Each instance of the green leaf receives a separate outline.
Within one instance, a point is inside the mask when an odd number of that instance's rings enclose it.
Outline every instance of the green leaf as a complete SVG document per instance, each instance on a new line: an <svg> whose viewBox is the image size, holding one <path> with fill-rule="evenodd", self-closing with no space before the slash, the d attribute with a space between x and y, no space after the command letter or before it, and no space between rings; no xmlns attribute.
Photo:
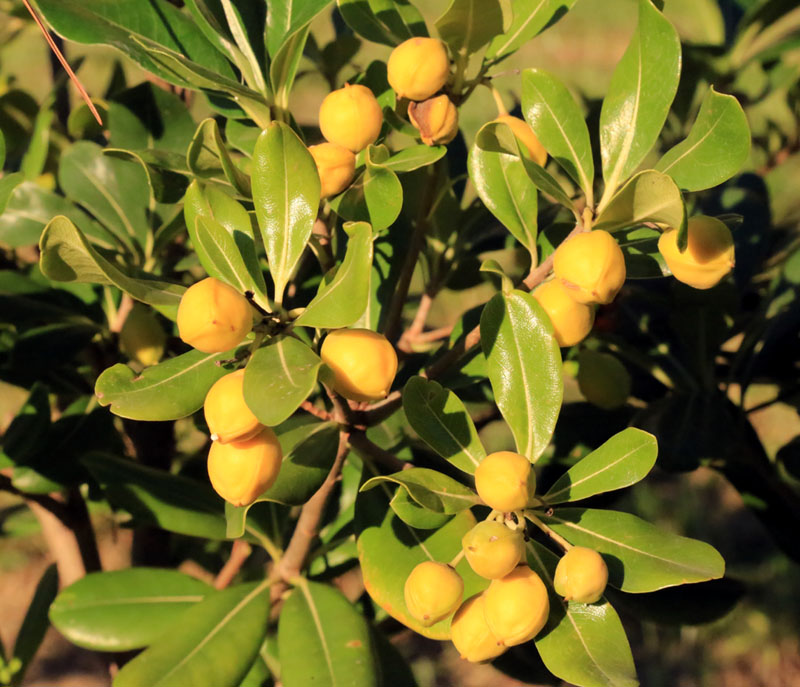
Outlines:
<svg viewBox="0 0 800 687"><path fill-rule="evenodd" d="M560 19L574 5L576 0L511 0L511 5L513 16L510 26L502 34L495 37L491 42L487 50L486 57L501 57L511 54L534 37Z"/></svg>
<svg viewBox="0 0 800 687"><path fill-rule="evenodd" d="M40 646L49 627L48 610L56 597L59 581L57 569L55 564L51 564L46 568L39 581L16 638L12 655L14 659L18 660L21 664L15 673L11 684L16 685L20 684L27 668Z"/></svg>
<svg viewBox="0 0 800 687"><path fill-rule="evenodd" d="M48 101L39 111L34 122L34 127L28 148L20 163L20 170L28 181L35 181L44 170L50 146L50 130L55 114L52 108L52 101Z"/></svg>
<svg viewBox="0 0 800 687"><path fill-rule="evenodd" d="M652 170L645 170L632 177L614 196L597 218L595 228L611 232L649 222L663 224L680 229L686 223L686 211L681 192L673 180L665 174Z"/></svg>
<svg viewBox="0 0 800 687"><path fill-rule="evenodd" d="M338 8L344 20L355 33L373 42L394 46L414 36L427 36L428 34L424 19L412 3L406 0L337 0Z"/></svg>
<svg viewBox="0 0 800 687"><path fill-rule="evenodd" d="M609 569L609 583L623 591L636 593L653 591L667 587L718 578L724 574L725 561L714 548L703 542L662 531L636 516L621 512L576 508L558 508L553 516L541 516L545 523L573 544L593 548L603 554Z"/></svg>
<svg viewBox="0 0 800 687"><path fill-rule="evenodd" d="M0 169L2 169L4 165L6 157L6 151L5 136L0 129Z"/></svg>
<svg viewBox="0 0 800 687"><path fill-rule="evenodd" d="M236 166L225 145L216 120L211 117L202 121L199 125L187 151L187 166L198 178L205 179L224 176L237 192L248 198L252 195L250 178Z"/></svg>
<svg viewBox="0 0 800 687"><path fill-rule="evenodd" d="M650 279L669 276L671 273L658 248L658 236L654 238L648 238L624 243L620 242L620 247L624 256L626 268L626 280L639 279Z"/></svg>
<svg viewBox="0 0 800 687"><path fill-rule="evenodd" d="M548 317L536 300L528 294L516 290L508 294L498 293L486 305L481 316L481 345L487 361L488 372L497 405L512 431L519 452L535 462L549 444L560 409L563 393L560 350L554 337Z"/></svg>
<svg viewBox="0 0 800 687"><path fill-rule="evenodd" d="M234 351L210 354L193 350L179 356L168 359L137 374L129 366L119 363L107 369L99 376L95 385L95 392L101 405L108 406L115 415L136 420L175 420L190 415L202 407L207 393L213 383L231 371L217 363L231 357Z"/></svg>
<svg viewBox="0 0 800 687"><path fill-rule="evenodd" d="M244 386L244 395L247 405L262 423L269 426L278 425L289 417L309 395L317 383L317 377L322 361L303 341L287 336L258 349L252 356L245 369Z"/></svg>
<svg viewBox="0 0 800 687"><path fill-rule="evenodd" d="M452 519L453 515L438 512L427 509L411 498L408 491L404 489L397 489L390 502L390 508L403 522L413 528L420 529L439 529Z"/></svg>
<svg viewBox="0 0 800 687"><path fill-rule="evenodd" d="M288 98L296 77L297 72L311 27L307 24L295 32L285 41L270 65L270 80L272 88L276 95L276 102L284 111L288 109Z"/></svg>
<svg viewBox="0 0 800 687"><path fill-rule="evenodd" d="M133 516L135 522L154 525L165 530L191 536L222 540L226 538L226 525L223 509L223 502L208 484L138 464L134 461L99 452L89 452L80 459L101 487L113 508L122 508Z"/></svg>
<svg viewBox="0 0 800 687"><path fill-rule="evenodd" d="M415 376L408 381L403 390L403 407L409 423L416 433L437 453L465 472L472 474L486 455L471 419L464 405L456 395L436 382L427 380L423 377Z"/></svg>
<svg viewBox="0 0 800 687"><path fill-rule="evenodd" d="M281 611L278 627L278 642L281 670L281 682L286 687L305 687L312 684L322 687L339 685L370 686L378 684L378 670L369 627L361 612L350 604L341 592L327 585L298 578Z"/></svg>
<svg viewBox="0 0 800 687"><path fill-rule="evenodd" d="M40 240L40 267L43 274L51 280L66 282L87 282L117 286L135 299L152 305L162 313L174 319L182 295L186 289L182 286L154 280L130 277L103 257L89 242L80 230L65 216L56 216L45 228Z"/></svg>
<svg viewBox="0 0 800 687"><path fill-rule="evenodd" d="M273 58L277 55L280 49L291 37L298 30L306 26L327 7L332 4L332 0L304 0L304 2L296 3L291 0L276 0L268 4L268 10L266 26L266 42L269 54Z"/></svg>
<svg viewBox="0 0 800 687"><path fill-rule="evenodd" d="M409 147L393 154L381 164L396 173L409 172L434 163L445 156L447 150L446 146L428 146L423 144Z"/></svg>
<svg viewBox="0 0 800 687"><path fill-rule="evenodd" d="M628 428L615 435L598 448L583 458L563 475L557 481L542 498L549 505L579 500L598 494L626 487L636 483L646 476L655 463L658 449L655 437L647 432L633 428Z"/></svg>
<svg viewBox="0 0 800 687"><path fill-rule="evenodd" d="M366 491L375 487L384 482L394 483L401 486L416 503L428 510L449 515L458 513L474 505L482 503L474 491L441 472L426 468L412 467L406 470L390 475L383 475L371 478L365 482L359 491Z"/></svg>
<svg viewBox="0 0 800 687"><path fill-rule="evenodd" d="M50 618L54 626L72 643L96 651L128 651L145 647L153 643L178 614L201 601L214 590L208 585L179 571L137 567L122 570L89 574L61 591L50 609Z"/></svg>
<svg viewBox="0 0 800 687"><path fill-rule="evenodd" d="M681 63L680 42L675 29L652 4L651 0L639 0L639 22L627 49L615 70L601 109L600 122L600 139L603 175L606 185L603 199L608 200L621 183L638 167L657 140L677 90Z"/></svg>
<svg viewBox="0 0 800 687"><path fill-rule="evenodd" d="M525 118L546 150L582 189L587 198L591 198L593 193L594 167L588 130L583 114L571 94L559 79L544 71L537 69L526 69L522 76L522 108Z"/></svg>
<svg viewBox="0 0 800 687"><path fill-rule="evenodd" d="M372 228L369 224L361 222L352 224L345 223L343 227L349 238L346 253L342 264L336 268L334 276L327 282L323 282L314 298L295 322L296 325L332 329L350 326L357 321L367 307L372 266L373 248Z"/></svg>
<svg viewBox="0 0 800 687"><path fill-rule="evenodd" d="M145 173L148 185L153 199L161 203L177 203L183 196L189 183L187 176L189 172L182 157L169 151L153 150L136 151L113 148L105 148L104 154L114 158L130 161L139 165Z"/></svg>
<svg viewBox="0 0 800 687"><path fill-rule="evenodd" d="M257 654L266 633L270 603L267 582L261 582L235 586L209 595L202 601L181 614L148 649L125 665L113 681L113 687L187 687L235 687L245 677Z"/></svg>
<svg viewBox="0 0 800 687"><path fill-rule="evenodd" d="M717 93L712 87L707 92L697 117L687 138L667 152L656 165L655 169L670 175L679 187L688 191L697 191L716 186L733 177L747 161L750 149L750 132L746 116L735 96Z"/></svg>
<svg viewBox="0 0 800 687"><path fill-rule="evenodd" d="M51 426L51 411L48 387L38 380L32 387L26 400L4 433L2 439L2 448L0 452L0 456L14 464L24 463L27 459L36 454L45 442Z"/></svg>
<svg viewBox="0 0 800 687"><path fill-rule="evenodd" d="M257 219L261 230L273 280L275 284L275 301L281 305L286 285L306 246L312 230L320 198L320 183L313 158L297 135L285 123L273 122L259 137L254 151L252 175L253 179L253 197Z"/></svg>
<svg viewBox="0 0 800 687"><path fill-rule="evenodd" d="M504 11L508 12L508 3L500 0L452 0L445 12L436 20L435 24L441 38L450 48L454 55L460 52L466 55L475 52L504 31L505 25Z"/></svg>
<svg viewBox="0 0 800 687"><path fill-rule="evenodd" d="M638 683L630 648L624 628L614 608L604 599L592 604L565 602L552 588L558 557L537 542L532 541L527 543L527 557L529 566L540 575L547 587L550 600L550 612L546 626L535 640L536 647L545 665L553 674L567 682L585 687L636 687Z"/></svg>

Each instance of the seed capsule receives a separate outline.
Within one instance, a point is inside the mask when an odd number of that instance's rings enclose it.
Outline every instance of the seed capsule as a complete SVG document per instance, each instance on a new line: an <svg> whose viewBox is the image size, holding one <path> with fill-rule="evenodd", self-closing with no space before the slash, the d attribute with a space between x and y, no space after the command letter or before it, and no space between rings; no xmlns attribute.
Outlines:
<svg viewBox="0 0 800 687"><path fill-rule="evenodd" d="M485 617L490 630L504 646L514 646L533 639L545 625L549 614L549 600L546 588L539 576L526 565L521 565L502 579L493 580L489 587L485 592Z"/></svg>
<svg viewBox="0 0 800 687"><path fill-rule="evenodd" d="M564 597L566 601L573 601L581 603L594 603L600 599L606 587L608 578L608 571L606 563L598 552L589 548L575 546L565 553L560 560L557 566L554 578L554 587L557 593Z"/></svg>
<svg viewBox="0 0 800 687"><path fill-rule="evenodd" d="M157 364L162 358L167 337L156 316L150 309L137 303L133 307L126 319L120 331L120 348L128 357L139 362L142 366L149 366Z"/></svg>
<svg viewBox="0 0 800 687"><path fill-rule="evenodd" d="M191 286L182 296L177 313L177 324L180 338L196 349L206 353L214 353L228 351L241 342L252 328L252 312L251 307L244 296L231 287L216 279L209 277Z"/></svg>
<svg viewBox="0 0 800 687"><path fill-rule="evenodd" d="M346 84L343 88L329 93L324 99L319 112L319 124L322 134L329 142L338 144L351 151L357 153L375 141L379 136L383 121L382 109L371 90L363 85L355 84Z"/></svg>
<svg viewBox="0 0 800 687"><path fill-rule="evenodd" d="M523 119L509 115L500 115L495 121L504 123L508 125L518 140L522 145L522 152L539 165L543 167L547 160L547 152L529 125Z"/></svg>
<svg viewBox="0 0 800 687"><path fill-rule="evenodd" d="M308 147L316 164L321 184L321 198L331 197L339 194L349 186L354 176L356 159L354 153L342 146L334 143L326 142Z"/></svg>
<svg viewBox="0 0 800 687"><path fill-rule="evenodd" d="M576 235L560 244L555 252L553 267L555 275L562 283L571 297L580 303L597 303L606 304L612 301L624 283L626 276L624 256L618 244L611 234L603 230L594 230Z"/></svg>
<svg viewBox="0 0 800 687"><path fill-rule="evenodd" d="M485 618L485 594L481 593L472 597L463 603L454 616L451 625L451 640L461 657L471 662L483 662L499 656L506 651L507 647L500 643L490 630Z"/></svg>
<svg viewBox="0 0 800 687"><path fill-rule="evenodd" d="M220 443L227 443L231 441L243 441L257 434L264 428L246 404L243 393L243 386L245 370L241 369L227 375L216 381L207 394L204 405L204 412L207 424L213 438Z"/></svg>
<svg viewBox="0 0 800 687"><path fill-rule="evenodd" d="M558 345L562 347L572 346L583 340L590 332L594 323L595 311L592 305L576 301L557 279L553 279L539 286L532 294L545 311L550 319Z"/></svg>
<svg viewBox="0 0 800 687"><path fill-rule="evenodd" d="M330 332L323 342L320 352L320 356L334 374L334 389L346 398L358 401L377 400L385 397L391 388L397 369L397 356L393 347L383 335L366 329L341 329Z"/></svg>
<svg viewBox="0 0 800 687"><path fill-rule="evenodd" d="M466 558L473 570L479 575L488 579L495 579L503 577L515 568L524 555L525 545L521 532L513 531L502 523L487 520L477 524L462 537L462 544Z"/></svg>
<svg viewBox="0 0 800 687"><path fill-rule="evenodd" d="M458 131L458 110L445 94L419 103L410 103L408 110L408 116L413 126L419 130L422 141L429 146L448 143L454 139Z"/></svg>
<svg viewBox="0 0 800 687"><path fill-rule="evenodd" d="M427 561L416 565L405 582L404 591L405 603L411 615L425 626L430 626L452 614L458 607L462 600L464 584L459 574L448 564L431 561Z"/></svg>
<svg viewBox="0 0 800 687"><path fill-rule="evenodd" d="M428 99L444 86L449 76L450 64L444 43L438 39L419 37L414 37L403 42L392 51L387 64L387 76L389 83L399 97L418 101Z"/></svg>
<svg viewBox="0 0 800 687"><path fill-rule="evenodd" d="M658 243L659 250L676 279L697 289L708 289L716 285L734 267L734 244L730 229L721 221L712 217L700 215L688 220L688 246L682 254L678 249L677 243L678 229L669 229L662 234Z"/></svg>
<svg viewBox="0 0 800 687"><path fill-rule="evenodd" d="M475 472L475 482L478 495L490 508L503 512L517 511L525 508L535 492L536 476L530 462L525 456L509 451L500 451L489 455L481 461Z"/></svg>

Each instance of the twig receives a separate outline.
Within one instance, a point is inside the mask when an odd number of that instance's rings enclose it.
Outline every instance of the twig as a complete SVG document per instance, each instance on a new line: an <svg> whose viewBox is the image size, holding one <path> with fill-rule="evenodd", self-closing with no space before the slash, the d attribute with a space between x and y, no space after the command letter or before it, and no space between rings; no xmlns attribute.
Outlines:
<svg viewBox="0 0 800 687"><path fill-rule="evenodd" d="M525 510L524 513L525 517L556 542L566 551L570 550L573 547L571 543L561 536L548 526L533 513L533 511Z"/></svg>
<svg viewBox="0 0 800 687"><path fill-rule="evenodd" d="M252 550L250 545L246 542L242 540L235 540L233 544L229 558L223 566L214 581L214 587L219 590L224 589L232 582L250 555Z"/></svg>
<svg viewBox="0 0 800 687"><path fill-rule="evenodd" d="M357 424L354 412L347 400L342 397L335 391L326 385L322 384L334 407L334 411L331 415L331 419L342 425L351 427Z"/></svg>
<svg viewBox="0 0 800 687"><path fill-rule="evenodd" d="M307 412L325 421L329 421L333 418L331 414L328 410L321 409L316 406L310 401L306 400L301 403L300 407Z"/></svg>
<svg viewBox="0 0 800 687"><path fill-rule="evenodd" d="M414 343L430 343L449 336L450 336L454 328L453 324L428 331L419 333L413 340Z"/></svg>
<svg viewBox="0 0 800 687"><path fill-rule="evenodd" d="M416 314L412 322L401 336L397 345L398 349L408 352L411 350L411 342L415 341L423 331L433 302L432 296L427 293L422 293Z"/></svg>
<svg viewBox="0 0 800 687"><path fill-rule="evenodd" d="M350 433L349 443L356 451L369 457L373 462L391 472L399 472L405 468L406 464L391 453L383 449L373 442L361 431Z"/></svg>
<svg viewBox="0 0 800 687"><path fill-rule="evenodd" d="M110 331L116 333L120 333L128 316L132 310L134 305L134 302L130 295L123 293L120 304L112 321L109 326Z"/></svg>
<svg viewBox="0 0 800 687"><path fill-rule="evenodd" d="M398 279L386 319L386 324L383 333L390 342L395 342L399 336L402 319L402 313L408 297L408 292L411 282L424 241L427 228L427 221L423 219L418 221L414 230L409 248Z"/></svg>

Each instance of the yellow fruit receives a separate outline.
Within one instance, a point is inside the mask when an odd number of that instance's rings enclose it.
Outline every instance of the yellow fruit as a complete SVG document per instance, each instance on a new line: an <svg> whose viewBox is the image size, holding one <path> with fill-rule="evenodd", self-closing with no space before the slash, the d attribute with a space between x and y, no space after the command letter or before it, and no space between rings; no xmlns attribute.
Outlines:
<svg viewBox="0 0 800 687"><path fill-rule="evenodd" d="M631 377L624 365L614 355L588 350L582 350L578 359L579 366L577 378L580 390L589 402L598 407L607 410L613 410L625 405L631 392Z"/></svg>
<svg viewBox="0 0 800 687"><path fill-rule="evenodd" d="M390 55L387 65L388 82L399 96L418 101L429 98L442 88L447 81L450 69L450 63L444 43L438 39L417 37L406 40L395 48Z"/></svg>
<svg viewBox="0 0 800 687"><path fill-rule="evenodd" d="M605 589L608 578L608 570L605 562L598 552L589 548L575 546L565 553L560 560L557 566L554 578L554 587L557 593L567 600L582 603L594 603L600 599Z"/></svg>
<svg viewBox="0 0 800 687"><path fill-rule="evenodd" d="M488 455L478 466L475 472L475 485L479 496L490 508L503 512L517 511L525 508L535 492L536 477L530 461L524 456L510 451L500 451Z"/></svg>
<svg viewBox="0 0 800 687"><path fill-rule="evenodd" d="M522 152L539 165L543 167L547 159L547 152L544 147L538 139L530 126L523 119L509 115L501 115L493 121L504 123L508 125L518 140L522 145Z"/></svg>
<svg viewBox="0 0 800 687"><path fill-rule="evenodd" d="M539 286L533 293L534 298L538 301L549 317L553 327L555 337L560 347L572 346L583 340L591 331L594 321L595 314L593 305L581 303L573 299L567 291L556 278Z"/></svg>
<svg viewBox="0 0 800 687"><path fill-rule="evenodd" d="M675 278L684 283L697 289L708 289L716 285L734 266L734 244L730 229L721 221L712 217L700 215L688 220L688 245L683 253L679 252L677 244L678 229L669 229L662 234L658 243L659 250Z"/></svg>
<svg viewBox="0 0 800 687"><path fill-rule="evenodd" d="M452 567L444 563L428 561L416 565L405 582L404 591L405 603L411 615L426 627L432 625L453 613L461 603L464 585L461 577Z"/></svg>
<svg viewBox="0 0 800 687"><path fill-rule="evenodd" d="M397 369L397 356L393 347L384 336L366 329L340 329L329 333L322 344L320 356L333 373L335 390L345 398L358 401L378 400L385 397L391 388Z"/></svg>
<svg viewBox="0 0 800 687"><path fill-rule="evenodd" d="M276 481L281 466L282 452L278 439L270 427L264 427L260 433L249 439L227 443L213 442L208 457L208 473L212 486L221 497L235 506L249 505Z"/></svg>
<svg viewBox="0 0 800 687"><path fill-rule="evenodd" d="M156 316L149 308L139 304L135 304L125 320L120 333L120 349L130 358L137 361L144 366L156 365L162 358L167 337Z"/></svg>
<svg viewBox="0 0 800 687"><path fill-rule="evenodd" d="M182 296L177 313L177 324L180 338L186 343L203 352L212 353L228 351L241 342L252 328L252 311L250 305L244 296L231 287L216 279L209 277L191 286Z"/></svg>
<svg viewBox="0 0 800 687"><path fill-rule="evenodd" d="M241 442L257 434L262 430L263 426L254 415L245 402L243 393L244 369L240 369L217 380L207 393L204 405L204 412L207 424L213 440L223 444L232 441Z"/></svg>
<svg viewBox="0 0 800 687"><path fill-rule="evenodd" d="M356 159L353 152L335 143L327 142L310 146L309 151L314 159L321 182L321 198L329 197L339 194L349 186L354 176Z"/></svg>
<svg viewBox="0 0 800 687"><path fill-rule="evenodd" d="M485 593L485 617L490 630L503 646L514 646L533 639L545 625L549 614L549 600L546 588L539 576L526 565L521 565L502 579L493 580Z"/></svg>
<svg viewBox="0 0 800 687"><path fill-rule="evenodd" d="M329 93L324 99L319 112L319 124L322 134L329 142L338 144L354 153L359 152L377 139L382 127L383 119L381 107L370 89L362 85L345 84L343 88Z"/></svg>
<svg viewBox="0 0 800 687"><path fill-rule="evenodd" d="M497 657L506 651L507 647L498 642L497 638L491 632L485 618L485 596L483 592L472 597L463 603L454 616L451 625L451 640L461 657L471 662L481 662Z"/></svg>
<svg viewBox="0 0 800 687"><path fill-rule="evenodd" d="M480 522L462 537L462 544L466 558L475 573L487 579L495 579L503 577L513 570L523 557L525 550L525 543L521 532L512 530L500 522L492 521Z"/></svg>
<svg viewBox="0 0 800 687"><path fill-rule="evenodd" d="M603 230L595 230L578 234L560 244L555 252L553 268L556 277L560 280L574 300L583 303L610 303L623 285L626 275L624 256L618 244L611 234Z"/></svg>
<svg viewBox="0 0 800 687"><path fill-rule="evenodd" d="M423 142L429 146L448 143L454 139L458 131L458 110L446 95L441 95L418 103L410 103L408 110L409 121L420 131L420 136Z"/></svg>

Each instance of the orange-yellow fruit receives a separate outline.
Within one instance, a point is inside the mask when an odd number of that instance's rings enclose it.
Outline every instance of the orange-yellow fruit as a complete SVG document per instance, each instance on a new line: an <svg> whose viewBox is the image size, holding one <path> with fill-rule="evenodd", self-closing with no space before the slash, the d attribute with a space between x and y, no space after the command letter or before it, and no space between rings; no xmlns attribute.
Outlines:
<svg viewBox="0 0 800 687"><path fill-rule="evenodd" d="M547 159L547 152L529 125L523 119L509 115L500 115L495 121L504 123L508 125L518 140L522 145L522 152L539 165L543 167Z"/></svg>
<svg viewBox="0 0 800 687"><path fill-rule="evenodd" d="M208 473L212 486L221 497L235 506L245 506L253 502L276 481L281 466L282 452L279 441L273 431L268 427L264 427L260 433L246 440L226 443L213 442L208 457Z"/></svg>
<svg viewBox="0 0 800 687"><path fill-rule="evenodd" d="M411 615L425 626L430 626L452 614L461 603L464 585L461 576L448 564L431 561L427 561L416 565L405 582L404 591L405 603Z"/></svg>
<svg viewBox="0 0 800 687"><path fill-rule="evenodd" d="M487 624L493 635L505 646L514 646L533 639L545 625L549 614L549 600L546 588L539 576L526 565L521 565L504 578L493 580L485 593L485 615Z"/></svg>
<svg viewBox="0 0 800 687"><path fill-rule="evenodd" d="M231 287L216 279L209 277L191 286L182 296L177 313L177 323L180 339L202 352L213 353L228 351L241 342L252 328L252 309L244 296Z"/></svg>
<svg viewBox="0 0 800 687"><path fill-rule="evenodd" d="M581 603L594 603L600 599L606 587L608 578L608 571L606 563L598 552L589 548L575 546L565 553L560 560L557 566L554 578L554 587L557 593L564 597L566 601L573 601Z"/></svg>
<svg viewBox="0 0 800 687"><path fill-rule="evenodd" d="M450 63L444 43L438 39L419 37L414 37L400 44L392 51L387 64L387 80L398 96L418 101L429 98L442 88L447 81L450 69Z"/></svg>
<svg viewBox="0 0 800 687"><path fill-rule="evenodd" d="M560 244L555 252L553 268L556 277L560 280L574 300L583 303L610 303L623 285L626 275L624 256L618 244L611 234L603 230L594 230L576 235Z"/></svg>
<svg viewBox="0 0 800 687"><path fill-rule="evenodd" d="M451 640L461 657L471 662L483 662L499 656L506 651L507 647L500 643L490 630L485 617L485 594L481 593L472 597L463 603L454 616L451 625Z"/></svg>
<svg viewBox="0 0 800 687"><path fill-rule="evenodd" d="M345 190L350 184L354 176L356 159L354 153L346 148L335 143L327 142L310 146L309 151L314 159L321 182L321 198L334 196Z"/></svg>
<svg viewBox="0 0 800 687"><path fill-rule="evenodd" d="M383 335L366 329L340 329L329 333L322 344L320 356L333 373L335 390L345 398L358 401L378 400L385 397L391 388L397 369L397 356L393 347Z"/></svg>
<svg viewBox="0 0 800 687"><path fill-rule="evenodd" d="M243 392L243 386L245 370L241 369L227 375L216 381L207 393L204 405L204 413L208 427L213 439L223 444L232 441L243 441L257 434L263 429L263 425L257 419L245 402Z"/></svg>
<svg viewBox="0 0 800 687"><path fill-rule="evenodd" d="M521 532L512 530L502 523L488 520L477 524L462 537L462 546L467 560L475 573L487 579L495 579L503 577L513 570L518 564L524 555L525 549L525 543Z"/></svg>
<svg viewBox="0 0 800 687"><path fill-rule="evenodd" d="M142 366L149 366L157 364L163 356L167 337L156 316L149 308L137 303L133 307L126 319L120 331L120 348L128 357L139 362Z"/></svg>
<svg viewBox="0 0 800 687"><path fill-rule="evenodd" d="M553 279L539 286L533 293L534 298L538 301L549 317L553 328L555 337L560 347L572 346L583 340L590 332L594 323L595 311L592 305L576 301L572 297L557 279Z"/></svg>
<svg viewBox="0 0 800 687"><path fill-rule="evenodd" d="M669 229L662 234L658 243L659 250L675 278L684 283L697 289L708 289L716 285L734 266L734 244L730 229L721 221L712 217L700 215L688 220L688 246L682 254L678 249L677 243L678 229Z"/></svg>
<svg viewBox="0 0 800 687"><path fill-rule="evenodd" d="M422 141L427 145L446 144L454 139L458 131L458 110L446 95L441 95L418 103L410 103L408 110L409 119L413 126L419 130Z"/></svg>
<svg viewBox="0 0 800 687"><path fill-rule="evenodd" d="M588 401L597 407L607 410L613 410L625 405L631 392L631 377L624 365L615 357L609 354L590 350L582 350L578 358L579 368L577 378L580 390Z"/></svg>
<svg viewBox="0 0 800 687"><path fill-rule="evenodd" d="M490 508L503 512L517 511L525 508L535 493L536 477L530 461L524 456L510 451L500 451L487 455L477 467L475 473L475 485L479 496Z"/></svg>
<svg viewBox="0 0 800 687"><path fill-rule="evenodd" d="M382 109L371 90L365 86L345 84L343 88L331 92L324 99L319 112L319 124L322 134L329 142L338 144L354 153L359 152L377 139L380 133L383 121Z"/></svg>

